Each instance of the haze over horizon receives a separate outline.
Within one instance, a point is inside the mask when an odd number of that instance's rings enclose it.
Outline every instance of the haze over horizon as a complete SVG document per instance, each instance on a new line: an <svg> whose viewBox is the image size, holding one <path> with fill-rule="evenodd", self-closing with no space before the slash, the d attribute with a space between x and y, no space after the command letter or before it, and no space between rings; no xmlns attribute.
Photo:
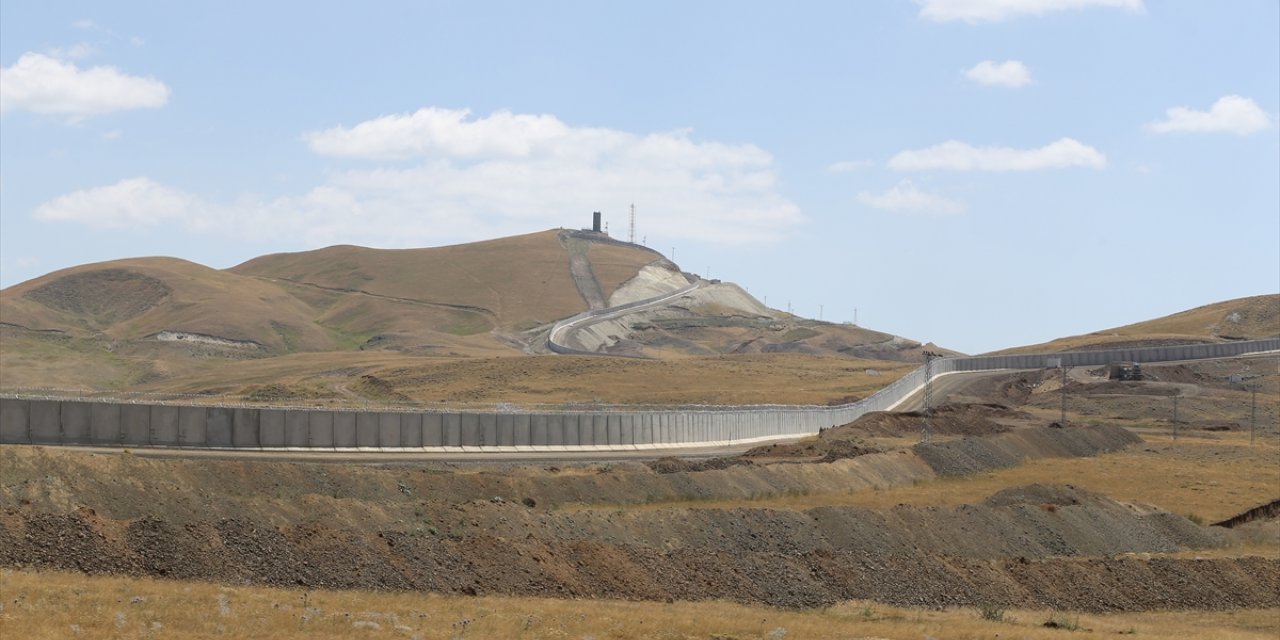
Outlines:
<svg viewBox="0 0 1280 640"><path fill-rule="evenodd" d="M0 287L81 263L162 254L224 269L259 255L342 244L395 248L453 244L590 223L591 211L604 211L612 236L626 239L628 206L637 206L636 238L696 273L739 283L771 306L815 318L863 325L973 354L1131 323L1226 299L1280 291L1280 4L1261 0L1218 5L1127 0L906 0L880 3L651 3L641 7L583 3L382 3L357 14L338 3L279 3L240 12L215 3L3 4L0 21Z"/></svg>

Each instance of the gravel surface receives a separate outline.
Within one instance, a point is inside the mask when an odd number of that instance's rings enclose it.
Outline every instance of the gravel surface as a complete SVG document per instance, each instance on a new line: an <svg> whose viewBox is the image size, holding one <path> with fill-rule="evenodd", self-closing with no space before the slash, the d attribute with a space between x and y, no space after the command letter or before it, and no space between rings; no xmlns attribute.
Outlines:
<svg viewBox="0 0 1280 640"><path fill-rule="evenodd" d="M1219 547L1242 539L1235 531L1197 525L1182 517L1063 485L1034 485L1001 490L981 503L950 508L899 505L893 508L825 507L805 510L749 508L619 508L608 503L619 496L648 495L686 500L765 495L818 483L843 482L854 488L906 484L941 473L965 473L1006 466L1028 457L1086 455L1119 448L1137 439L1120 428L1060 429L1036 428L821 463L759 463L658 473L641 462L560 469L504 468L499 472L207 460L166 460L13 447L0 448L0 565L287 586L660 600L723 599L788 607L822 606L852 598L931 607L974 605L1069 608L1090 611L1280 606L1280 561L1254 558L1201 560L1144 559L1148 553Z"/></svg>

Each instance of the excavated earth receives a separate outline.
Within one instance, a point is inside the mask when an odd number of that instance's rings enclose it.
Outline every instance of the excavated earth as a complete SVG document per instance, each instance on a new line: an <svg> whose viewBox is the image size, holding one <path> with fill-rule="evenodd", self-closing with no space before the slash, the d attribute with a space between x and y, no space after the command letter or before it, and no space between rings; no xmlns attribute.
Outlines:
<svg viewBox="0 0 1280 640"><path fill-rule="evenodd" d="M1015 465L1030 457L1095 455L1141 442L1122 428L1023 429L884 452L848 451L851 457L768 463L746 456L728 464L629 463L570 467L370 465L166 458L15 446L0 448L0 566L289 586L664 600L722 599L790 607L814 607L854 598L914 606L995 605L1096 611L1280 606L1280 560L1259 558L1168 559L1141 554L1220 547L1235 542L1233 530L1201 526L1153 507L1125 504L1066 485L1006 488L978 504L956 507L697 508L698 501L794 495L817 485L869 490Z"/></svg>

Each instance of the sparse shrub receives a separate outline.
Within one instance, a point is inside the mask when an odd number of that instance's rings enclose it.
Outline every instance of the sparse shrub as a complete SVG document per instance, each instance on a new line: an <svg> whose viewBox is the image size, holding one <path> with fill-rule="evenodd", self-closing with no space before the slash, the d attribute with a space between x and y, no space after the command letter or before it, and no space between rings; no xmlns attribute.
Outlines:
<svg viewBox="0 0 1280 640"><path fill-rule="evenodd" d="M1198 526L1204 526L1204 518L1197 514L1191 513L1187 514L1186 518Z"/></svg>
<svg viewBox="0 0 1280 640"><path fill-rule="evenodd" d="M787 629L779 627L770 631L767 636L768 640L783 640L787 634Z"/></svg>
<svg viewBox="0 0 1280 640"><path fill-rule="evenodd" d="M985 605L980 608L979 612L982 619L984 620L996 622L1003 622L1005 613L1004 609L995 605Z"/></svg>
<svg viewBox="0 0 1280 640"><path fill-rule="evenodd" d="M1069 618L1064 614L1057 612L1053 612L1050 617L1042 626L1046 628L1052 628L1073 631L1080 630L1079 618Z"/></svg>
<svg viewBox="0 0 1280 640"><path fill-rule="evenodd" d="M1040 506L1041 509L1046 512L1052 513L1056 512L1057 505L1050 503L1042 503Z"/></svg>

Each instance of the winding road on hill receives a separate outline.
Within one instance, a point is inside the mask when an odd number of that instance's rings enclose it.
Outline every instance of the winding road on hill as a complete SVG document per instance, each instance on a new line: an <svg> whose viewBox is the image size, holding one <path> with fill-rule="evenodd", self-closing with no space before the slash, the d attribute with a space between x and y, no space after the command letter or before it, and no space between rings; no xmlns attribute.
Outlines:
<svg viewBox="0 0 1280 640"><path fill-rule="evenodd" d="M595 355L612 355L587 350L572 346L570 342L574 333L598 323L619 318L634 313L663 307L704 285L704 281L699 280L690 285L666 294L613 307L592 311L588 311L556 323L549 332L547 337L548 347L554 352L564 354Z"/></svg>

